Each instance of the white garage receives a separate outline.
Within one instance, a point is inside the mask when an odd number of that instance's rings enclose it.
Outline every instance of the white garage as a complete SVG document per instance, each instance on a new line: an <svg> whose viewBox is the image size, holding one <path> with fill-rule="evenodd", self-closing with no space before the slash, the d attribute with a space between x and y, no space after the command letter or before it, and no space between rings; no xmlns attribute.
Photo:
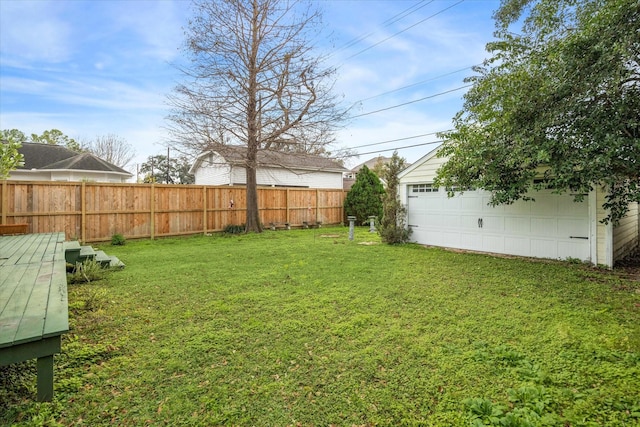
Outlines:
<svg viewBox="0 0 640 427"><path fill-rule="evenodd" d="M400 193L408 212L407 224L412 230L411 240L421 244L477 251L532 257L559 259L577 259L610 266L638 244L640 221L637 204L633 205L627 218L616 228L599 222L607 213L601 208L604 195L594 191L587 195L582 202L574 202L573 194L555 194L549 189L530 194L536 201L519 201L511 205L492 207L488 205L490 194L482 190L474 190L449 198L445 190L432 185L437 169L447 159L437 158L435 149L400 174Z"/></svg>

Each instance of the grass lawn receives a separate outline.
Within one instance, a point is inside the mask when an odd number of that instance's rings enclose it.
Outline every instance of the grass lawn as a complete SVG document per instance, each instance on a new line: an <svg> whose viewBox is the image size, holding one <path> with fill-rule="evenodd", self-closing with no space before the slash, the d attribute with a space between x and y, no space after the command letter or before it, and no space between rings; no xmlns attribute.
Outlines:
<svg viewBox="0 0 640 427"><path fill-rule="evenodd" d="M69 286L71 332L63 337L63 353L56 357L55 401L40 404L35 401L35 363L29 362L5 372L0 389L0 425L33 425L354 426L454 426L477 425L529 426L640 426L640 283L622 280L616 274L569 263L521 260L452 252L412 245L359 244L380 240L366 228L357 229L354 242L348 240L348 229L339 227L316 230L267 231L260 235L205 236L149 241L130 241L122 247L103 247L128 264L124 270L111 272L103 281Z"/></svg>

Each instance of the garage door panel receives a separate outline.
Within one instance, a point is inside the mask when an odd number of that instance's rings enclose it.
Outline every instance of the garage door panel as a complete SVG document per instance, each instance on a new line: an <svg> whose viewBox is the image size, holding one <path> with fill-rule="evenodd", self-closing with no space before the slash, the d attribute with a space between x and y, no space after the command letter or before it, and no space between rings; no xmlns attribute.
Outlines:
<svg viewBox="0 0 640 427"><path fill-rule="evenodd" d="M505 253L504 242L504 236L492 235L487 234L483 234L482 243L482 251L501 253Z"/></svg>
<svg viewBox="0 0 640 427"><path fill-rule="evenodd" d="M535 217L531 219L531 234L541 236L556 237L558 234L557 223L557 219L553 218L541 218Z"/></svg>
<svg viewBox="0 0 640 427"><path fill-rule="evenodd" d="M542 239L532 238L530 241L530 248L531 252L530 256L534 257L549 258L558 258L558 248L557 250L558 243L556 240L548 239Z"/></svg>
<svg viewBox="0 0 640 427"><path fill-rule="evenodd" d="M452 247L458 247L460 244L460 233L452 231L444 231L440 233L437 233L438 235L437 241L439 246Z"/></svg>
<svg viewBox="0 0 640 427"><path fill-rule="evenodd" d="M535 194L534 196L535 202L528 202L535 204L534 211L536 216L551 216L556 217L558 208L557 197L549 197L549 194Z"/></svg>
<svg viewBox="0 0 640 427"><path fill-rule="evenodd" d="M585 260L589 258L589 252L588 245L585 249L585 245L581 242L576 240L574 241L563 241L558 243L558 258L562 259L571 258L576 258L581 260Z"/></svg>
<svg viewBox="0 0 640 427"><path fill-rule="evenodd" d="M496 231L500 231L500 232L504 231L505 223L505 217L484 215L482 218L482 226L480 227L482 230L486 230L490 232Z"/></svg>
<svg viewBox="0 0 640 427"><path fill-rule="evenodd" d="M576 219L558 219L558 229L563 231L564 236L558 236L561 237L568 237L572 236L577 237L589 237L589 232L588 221L584 220Z"/></svg>
<svg viewBox="0 0 640 427"><path fill-rule="evenodd" d="M478 234L474 233L460 233L460 248L470 250L482 250L482 236Z"/></svg>
<svg viewBox="0 0 640 427"><path fill-rule="evenodd" d="M454 197L460 200L460 208L463 212L467 212L472 211L479 212L482 208L482 198L470 192L467 196L466 192L464 195L458 195Z"/></svg>
<svg viewBox="0 0 640 427"><path fill-rule="evenodd" d="M529 256L531 251L529 246L530 244L529 239L525 237L505 237L504 242L504 247L505 253L510 254L522 256Z"/></svg>
<svg viewBox="0 0 640 427"><path fill-rule="evenodd" d="M518 200L512 204L505 207L508 213L516 215L531 215L531 203L523 200Z"/></svg>
<svg viewBox="0 0 640 427"><path fill-rule="evenodd" d="M558 216L582 216L588 214L588 205L585 201L586 199L581 202L573 202L573 196L569 195L565 195L559 200L558 207Z"/></svg>
<svg viewBox="0 0 640 427"><path fill-rule="evenodd" d="M477 214L475 215L460 215L460 225L463 230L472 230L474 231L479 228L478 223L479 216Z"/></svg>
<svg viewBox="0 0 640 427"><path fill-rule="evenodd" d="M462 207L462 201L460 198L456 197L451 198L447 197L445 193L438 193L442 205L441 205L443 209L448 210L459 211Z"/></svg>
<svg viewBox="0 0 640 427"><path fill-rule="evenodd" d="M526 217L506 217L504 225L504 231L509 234L530 234L531 228L531 222L530 218Z"/></svg>

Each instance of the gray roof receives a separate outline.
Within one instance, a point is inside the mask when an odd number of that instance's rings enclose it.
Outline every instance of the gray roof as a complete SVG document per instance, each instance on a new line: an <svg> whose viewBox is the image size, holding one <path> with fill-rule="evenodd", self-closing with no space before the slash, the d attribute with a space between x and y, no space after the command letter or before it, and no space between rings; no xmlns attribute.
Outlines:
<svg viewBox="0 0 640 427"><path fill-rule="evenodd" d="M384 165L389 163L392 158L383 156L378 156L373 158L372 158L365 162L358 165L351 169L352 172L359 172L365 164L371 171L377 164L380 163ZM412 165L409 163L405 163L405 169Z"/></svg>
<svg viewBox="0 0 640 427"><path fill-rule="evenodd" d="M365 164L370 170L372 169L379 163L384 164L388 163L391 159L390 157L381 156L377 156L362 163L356 166L350 171L355 172L359 172Z"/></svg>
<svg viewBox="0 0 640 427"><path fill-rule="evenodd" d="M18 151L24 156L24 165L18 168L20 170L29 170L33 169L44 170L76 170L106 172L112 172L132 176L131 173L96 156L90 153L77 153L63 146L49 144L35 143L23 143L21 148Z"/></svg>
<svg viewBox="0 0 640 427"><path fill-rule="evenodd" d="M301 153L282 152L269 150L260 150L257 154L258 165L264 167L278 167L290 169L318 170L343 172L348 170L334 159L311 154ZM222 156L227 162L233 165L244 166L246 162L246 156L247 148L236 146L220 146L204 153L215 152Z"/></svg>

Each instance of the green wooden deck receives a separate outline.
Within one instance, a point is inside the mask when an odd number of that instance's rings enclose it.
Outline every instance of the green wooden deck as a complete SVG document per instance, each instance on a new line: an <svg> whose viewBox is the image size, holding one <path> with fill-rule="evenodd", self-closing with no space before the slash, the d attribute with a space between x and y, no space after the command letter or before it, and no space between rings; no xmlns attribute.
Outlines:
<svg viewBox="0 0 640 427"><path fill-rule="evenodd" d="M64 245L65 233L43 233L12 236L0 236L0 366L37 358L37 396L39 401L51 400L53 396L53 355L61 351L61 335L68 330L68 305Z"/></svg>

